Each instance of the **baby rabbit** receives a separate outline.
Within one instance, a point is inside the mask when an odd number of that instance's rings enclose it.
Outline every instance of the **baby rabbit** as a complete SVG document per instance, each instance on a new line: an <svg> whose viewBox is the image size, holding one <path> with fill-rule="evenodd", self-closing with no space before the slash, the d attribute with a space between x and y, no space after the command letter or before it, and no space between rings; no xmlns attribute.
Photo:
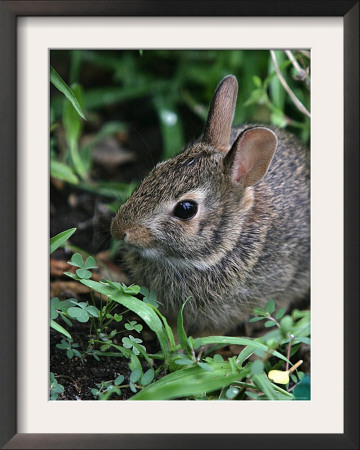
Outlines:
<svg viewBox="0 0 360 450"><path fill-rule="evenodd" d="M231 129L236 104L238 85L236 78L230 74L221 81L215 92L203 134L199 141L186 147L180 154L156 166L142 182L125 204L121 206L111 225L111 232L115 239L124 241L126 250L125 260L136 283L155 291L161 305L160 309L171 323L175 323L178 311L185 299L191 297L184 310L184 323L188 332L198 335L206 332L221 333L246 318L255 306L262 306L272 298L278 307L288 306L292 300L303 297L308 293L310 280L310 245L309 162L306 150L292 135L273 127L253 126Z"/></svg>

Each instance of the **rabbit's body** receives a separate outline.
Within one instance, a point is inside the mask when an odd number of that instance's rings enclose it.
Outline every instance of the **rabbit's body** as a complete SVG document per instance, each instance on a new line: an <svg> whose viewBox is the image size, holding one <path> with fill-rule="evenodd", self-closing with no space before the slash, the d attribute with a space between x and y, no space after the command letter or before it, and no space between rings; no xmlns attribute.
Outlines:
<svg viewBox="0 0 360 450"><path fill-rule="evenodd" d="M119 211L113 222L112 231L115 238L124 239L127 246L125 259L135 282L155 291L161 304L161 309L171 323L175 322L178 311L186 298L190 297L184 312L185 326L190 333L198 334L205 331L219 332L224 331L246 317L255 306L262 306L272 298L278 307L289 305L292 300L305 296L309 288L310 270L309 169L306 149L290 134L274 129L277 136L267 128L255 126L230 130L236 95L232 101L234 77L226 77L220 85L214 98L203 138L176 156L156 166ZM179 202L196 204L196 214L189 219L177 218ZM219 130L227 128L218 140Z"/></svg>

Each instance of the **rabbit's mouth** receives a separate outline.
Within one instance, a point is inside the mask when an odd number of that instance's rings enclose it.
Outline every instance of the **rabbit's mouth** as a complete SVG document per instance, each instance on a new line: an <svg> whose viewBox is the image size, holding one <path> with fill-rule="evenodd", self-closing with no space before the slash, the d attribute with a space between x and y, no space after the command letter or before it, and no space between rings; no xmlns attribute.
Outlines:
<svg viewBox="0 0 360 450"><path fill-rule="evenodd" d="M140 255L142 258L151 260L158 259L160 256L156 249L154 248L149 248L139 247L132 244L126 243L124 243L124 247L130 251L134 252Z"/></svg>

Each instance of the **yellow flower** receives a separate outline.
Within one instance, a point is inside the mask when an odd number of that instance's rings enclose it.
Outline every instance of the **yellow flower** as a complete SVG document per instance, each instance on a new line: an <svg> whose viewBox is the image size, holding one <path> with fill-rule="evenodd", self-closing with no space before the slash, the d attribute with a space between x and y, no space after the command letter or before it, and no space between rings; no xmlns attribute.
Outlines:
<svg viewBox="0 0 360 450"><path fill-rule="evenodd" d="M271 370L268 374L268 378L272 381L278 384L287 384L289 381L289 371Z"/></svg>
<svg viewBox="0 0 360 450"><path fill-rule="evenodd" d="M290 374L300 366L303 362L304 361L300 360L292 367L288 370L286 371L275 370L271 370L268 374L268 378L272 381L278 384L288 384L289 382L289 374Z"/></svg>

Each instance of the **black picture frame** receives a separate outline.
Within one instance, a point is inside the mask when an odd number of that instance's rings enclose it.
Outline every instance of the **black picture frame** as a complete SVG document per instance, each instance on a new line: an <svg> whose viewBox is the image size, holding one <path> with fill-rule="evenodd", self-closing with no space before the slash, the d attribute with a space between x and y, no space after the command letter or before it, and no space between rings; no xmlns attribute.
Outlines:
<svg viewBox="0 0 360 450"><path fill-rule="evenodd" d="M48 0L30 1L0 1L0 202L3 212L0 224L0 294L1 298L0 331L0 444L5 448L103 448L152 448L181 449L186 448L211 449L216 448L301 449L305 448L324 449L352 449L359 448L359 337L359 101L359 0L246 0L242 1L224 0L82 0L66 1ZM16 243L16 185L19 180L16 173L16 133L21 131L16 129L16 43L17 17L24 16L111 16L262 16L266 17L285 16L341 16L344 21L344 234L344 404L344 434L302 434L300 422L298 434L124 434L17 434L16 417L17 393L16 348L16 294L17 290L16 263L22 254Z"/></svg>

